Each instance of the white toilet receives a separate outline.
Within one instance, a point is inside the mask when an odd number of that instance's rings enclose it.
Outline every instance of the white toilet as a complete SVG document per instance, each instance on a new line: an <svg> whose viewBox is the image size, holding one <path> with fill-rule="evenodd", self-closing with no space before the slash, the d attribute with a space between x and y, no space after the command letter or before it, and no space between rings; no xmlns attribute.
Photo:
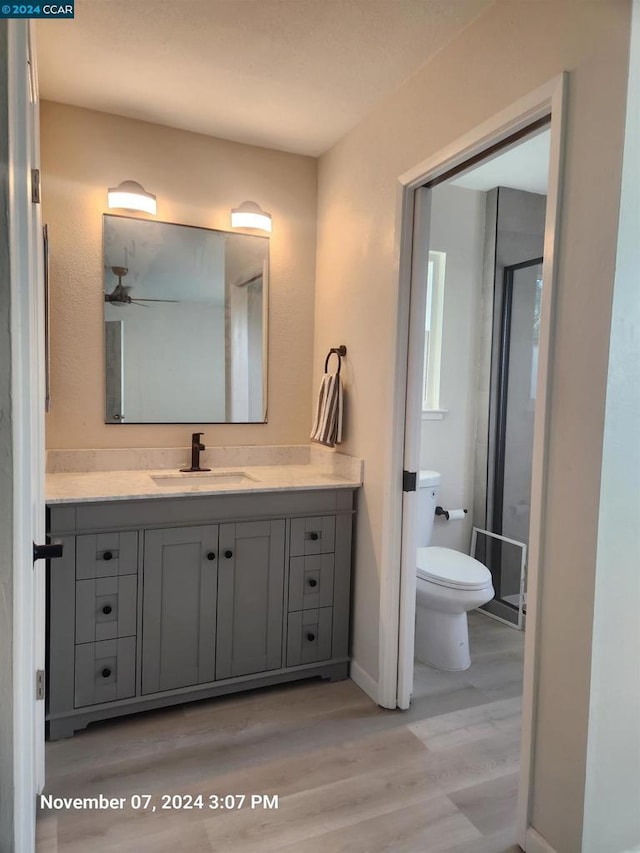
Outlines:
<svg viewBox="0 0 640 853"><path fill-rule="evenodd" d="M456 671L469 669L471 663L469 649L467 612L490 601L494 595L491 573L483 564L467 555L449 548L428 547L431 538L441 475L433 471L420 471L418 492L419 534L417 556L417 579L415 659L438 669Z"/></svg>

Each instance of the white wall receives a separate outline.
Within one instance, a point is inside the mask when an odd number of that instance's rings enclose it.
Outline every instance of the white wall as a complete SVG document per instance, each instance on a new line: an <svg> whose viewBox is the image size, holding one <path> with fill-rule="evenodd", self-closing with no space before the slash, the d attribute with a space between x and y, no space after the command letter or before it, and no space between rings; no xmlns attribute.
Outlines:
<svg viewBox="0 0 640 853"><path fill-rule="evenodd" d="M430 235L430 251L446 252L440 394L440 406L447 410L441 420L423 420L421 436L421 467L439 471L443 477L438 502L446 508L466 508L470 511L463 522L450 522L436 517L431 544L469 552L473 513L474 460L476 436L476 407L478 358L485 208L485 193L442 184L432 191Z"/></svg>
<svg viewBox="0 0 640 853"><path fill-rule="evenodd" d="M156 423L225 421L225 338L224 305L184 300L179 304L150 303L147 309L134 304L114 305L105 304L105 320L123 320L122 359L124 381L122 409L126 423Z"/></svg>
<svg viewBox="0 0 640 853"><path fill-rule="evenodd" d="M587 757L583 853L617 853L640 850L640 431L640 129L640 8L634 9L622 191L607 388L607 396L598 533L590 709Z"/></svg>
<svg viewBox="0 0 640 853"><path fill-rule="evenodd" d="M382 564L388 533L387 493L400 486L389 482L398 292L398 177L563 71L569 71L565 174L563 180L549 416L549 473L545 495L543 570L537 657L538 686L534 735L536 745L531 796L533 825L559 853L579 853L582 834L596 546L610 318L615 261L629 41L629 2L496 1L397 91L390 95L321 159L319 171L319 212L316 291L315 386L319 380L323 357L329 347L343 341L350 348L343 371L348 399L344 451L365 458L365 484L360 498L356 538L352 650L355 661L371 679L378 680L381 572L399 572L399 560Z"/></svg>

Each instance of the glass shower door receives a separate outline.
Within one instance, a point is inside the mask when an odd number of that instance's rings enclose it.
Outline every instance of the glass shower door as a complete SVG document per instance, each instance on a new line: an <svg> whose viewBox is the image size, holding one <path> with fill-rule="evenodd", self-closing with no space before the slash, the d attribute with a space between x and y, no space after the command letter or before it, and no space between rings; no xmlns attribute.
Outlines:
<svg viewBox="0 0 640 853"><path fill-rule="evenodd" d="M542 257L505 267L497 408L492 531L528 546L529 529L533 439L538 363L538 349L542 287ZM526 590L522 583L521 549L494 540L490 563L496 595L491 610L509 621L516 622L521 604L526 613Z"/></svg>

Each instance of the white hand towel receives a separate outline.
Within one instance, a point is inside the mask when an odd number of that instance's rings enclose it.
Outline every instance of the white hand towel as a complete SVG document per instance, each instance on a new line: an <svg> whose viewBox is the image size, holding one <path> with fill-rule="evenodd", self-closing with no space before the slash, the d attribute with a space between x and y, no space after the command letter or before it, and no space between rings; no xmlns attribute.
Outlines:
<svg viewBox="0 0 640 853"><path fill-rule="evenodd" d="M312 441L331 447L342 442L343 392L339 374L325 374L322 380L319 391L316 416L310 437Z"/></svg>

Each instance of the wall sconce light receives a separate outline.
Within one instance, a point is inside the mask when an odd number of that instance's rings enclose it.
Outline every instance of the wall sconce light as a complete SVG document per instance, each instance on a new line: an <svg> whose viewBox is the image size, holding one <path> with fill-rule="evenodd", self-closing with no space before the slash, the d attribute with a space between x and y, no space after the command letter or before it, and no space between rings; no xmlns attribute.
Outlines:
<svg viewBox="0 0 640 853"><path fill-rule="evenodd" d="M157 205L156 196L150 193L146 192L142 185L135 181L129 180L125 180L120 183L118 187L108 188L108 206L110 209L115 208L140 211L156 215L157 211Z"/></svg>
<svg viewBox="0 0 640 853"><path fill-rule="evenodd" d="M261 209L259 205L252 201L245 201L237 208L231 210L231 225L234 229L239 227L260 229L270 233L272 230L272 218L270 214Z"/></svg>

